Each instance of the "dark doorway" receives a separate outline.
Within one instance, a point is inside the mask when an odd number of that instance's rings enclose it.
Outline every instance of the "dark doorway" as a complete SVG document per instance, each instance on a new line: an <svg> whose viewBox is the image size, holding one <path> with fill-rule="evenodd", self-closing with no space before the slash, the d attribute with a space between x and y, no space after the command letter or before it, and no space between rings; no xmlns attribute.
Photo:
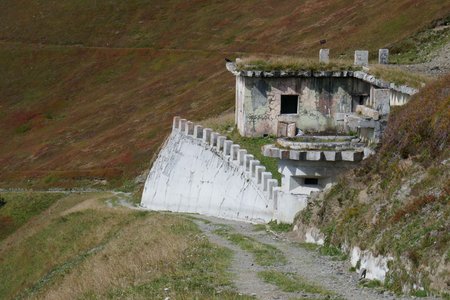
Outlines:
<svg viewBox="0 0 450 300"><path fill-rule="evenodd" d="M297 114L298 112L298 95L281 95L281 105L280 114Z"/></svg>
<svg viewBox="0 0 450 300"><path fill-rule="evenodd" d="M304 178L304 184L307 185L318 185L319 181L319 179L317 178Z"/></svg>

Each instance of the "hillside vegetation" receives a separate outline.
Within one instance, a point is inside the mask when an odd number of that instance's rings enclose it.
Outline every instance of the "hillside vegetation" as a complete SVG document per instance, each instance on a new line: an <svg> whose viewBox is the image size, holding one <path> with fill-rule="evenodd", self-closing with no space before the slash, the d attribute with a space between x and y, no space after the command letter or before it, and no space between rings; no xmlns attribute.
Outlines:
<svg viewBox="0 0 450 300"><path fill-rule="evenodd" d="M403 40L429 24L433 20L445 17L450 11L450 4L442 1L348 1L304 1L296 5L289 1L213 1L148 1L142 0L120 1L78 1L74 0L48 1L4 0L0 4L0 184L4 187L67 187L91 185L102 187L133 186L132 179L148 167L151 159L169 131L172 117L176 115L198 120L218 114L232 107L234 103L234 78L225 70L223 58L265 53L277 55L318 56L319 40L325 39L333 57L350 58L353 50L359 48L371 49L373 55L378 47L388 47Z"/></svg>
<svg viewBox="0 0 450 300"><path fill-rule="evenodd" d="M300 213L297 221L298 233L302 236L307 228L317 227L326 235L325 244L349 250L356 245L364 250L370 250L376 255L390 256L395 259L390 263L385 285L396 292L410 292L419 296L432 292L450 294L449 286L450 272L450 158L449 143L450 121L450 74L446 77L429 85L413 97L408 104L393 111L390 115L388 125L382 140L382 147L376 155L366 160L362 166L341 179L339 183L326 192L319 195L310 202L305 210Z"/></svg>

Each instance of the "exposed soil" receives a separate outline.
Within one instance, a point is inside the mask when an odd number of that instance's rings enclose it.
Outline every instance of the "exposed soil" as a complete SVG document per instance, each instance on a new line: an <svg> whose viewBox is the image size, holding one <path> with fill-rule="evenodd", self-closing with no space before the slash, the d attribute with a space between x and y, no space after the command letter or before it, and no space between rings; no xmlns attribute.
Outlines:
<svg viewBox="0 0 450 300"><path fill-rule="evenodd" d="M211 242L232 250L234 254L230 271L233 275L235 286L240 293L254 296L258 299L324 299L324 295L311 294L300 292L289 293L281 291L277 286L267 283L258 277L257 273L266 270L273 270L285 273L293 273L302 277L309 282L320 286L336 294L337 299L413 299L408 297L398 297L387 291L362 287L358 283L359 278L358 274L349 271L350 265L345 261L337 261L321 255L316 251L304 248L294 241L289 240L286 236L265 231L255 231L254 225L246 223L196 215L196 217L212 222L195 221ZM262 243L271 245L282 251L288 261L286 265L265 267L257 265L254 261L252 254L243 250L226 239L215 234L214 230L219 228L221 223L230 226L238 233L250 237ZM437 299L435 298L422 298L426 299Z"/></svg>

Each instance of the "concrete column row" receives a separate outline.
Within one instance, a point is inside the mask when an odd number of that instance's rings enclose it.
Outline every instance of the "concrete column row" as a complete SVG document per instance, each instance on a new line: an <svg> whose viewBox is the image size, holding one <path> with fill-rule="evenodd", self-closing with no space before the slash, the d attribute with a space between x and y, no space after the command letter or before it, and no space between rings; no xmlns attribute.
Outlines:
<svg viewBox="0 0 450 300"><path fill-rule="evenodd" d="M176 131L199 140L206 146L234 164L243 170L247 176L251 178L266 196L271 200L275 200L280 189L278 186L278 180L272 178L272 174L266 171L265 167L261 165L260 161L254 158L254 155L248 153L246 149L241 149L240 145L234 143L219 133L213 131L209 128L204 128L202 126L176 116L173 120L172 130Z"/></svg>

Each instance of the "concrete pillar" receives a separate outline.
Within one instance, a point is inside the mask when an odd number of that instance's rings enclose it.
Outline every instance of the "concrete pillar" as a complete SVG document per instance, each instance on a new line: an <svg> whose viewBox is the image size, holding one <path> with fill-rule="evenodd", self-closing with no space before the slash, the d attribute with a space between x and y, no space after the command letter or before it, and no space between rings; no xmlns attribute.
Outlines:
<svg viewBox="0 0 450 300"><path fill-rule="evenodd" d="M269 179L267 184L268 186L268 193L269 199L273 199L273 189L278 186L278 180L274 179Z"/></svg>
<svg viewBox="0 0 450 300"><path fill-rule="evenodd" d="M369 52L366 50L356 50L354 54L354 65L363 66L368 66L368 58Z"/></svg>
<svg viewBox="0 0 450 300"><path fill-rule="evenodd" d="M241 150L238 150L238 163L240 166L244 166L244 156L247 155L247 150L243 149L239 149Z"/></svg>
<svg viewBox="0 0 450 300"><path fill-rule="evenodd" d="M262 175L262 185L263 191L268 191L268 182L271 178L272 180L272 174L269 172L263 172Z"/></svg>
<svg viewBox="0 0 450 300"><path fill-rule="evenodd" d="M250 154L248 154L244 156L244 167L245 171L250 171L250 161L254 159L254 156Z"/></svg>
<svg viewBox="0 0 450 300"><path fill-rule="evenodd" d="M209 144L211 139L211 135L212 129L208 128L204 128L206 129L203 129L203 134L202 139L203 137L203 142Z"/></svg>
<svg viewBox="0 0 450 300"><path fill-rule="evenodd" d="M195 125L194 128L194 137L197 138L201 139L203 135L203 127L200 125Z"/></svg>
<svg viewBox="0 0 450 300"><path fill-rule="evenodd" d="M262 182L262 173L266 171L266 167L264 166L256 166L255 169L256 176L256 180L257 184L261 184Z"/></svg>
<svg viewBox="0 0 450 300"><path fill-rule="evenodd" d="M372 94L371 97L372 105L374 109L378 111L380 116L385 116L389 114L390 112L390 93L391 93L390 89L371 89Z"/></svg>
<svg viewBox="0 0 450 300"><path fill-rule="evenodd" d="M236 144L234 144L231 146L230 157L231 155L231 160L237 160L238 156L238 152L240 149L240 145Z"/></svg>
<svg viewBox="0 0 450 300"><path fill-rule="evenodd" d="M329 62L329 49L320 49L319 54L319 61L320 63L324 63L328 64Z"/></svg>
<svg viewBox="0 0 450 300"><path fill-rule="evenodd" d="M217 150L220 151L222 150L224 145L224 140L225 142L226 138L225 136L218 136L217 139Z"/></svg>
<svg viewBox="0 0 450 300"><path fill-rule="evenodd" d="M172 129L174 130L179 129L179 124L180 118L179 116L175 116L173 119L173 124Z"/></svg>
<svg viewBox="0 0 450 300"><path fill-rule="evenodd" d="M225 156L229 156L230 155L231 147L233 143L233 141L229 140L225 140L224 143L223 151Z"/></svg>
<svg viewBox="0 0 450 300"><path fill-rule="evenodd" d="M185 134L188 135L193 135L194 127L194 123L190 121L187 121L185 127Z"/></svg>
<svg viewBox="0 0 450 300"><path fill-rule="evenodd" d="M216 132L212 132L211 135L210 141L210 145L213 147L217 145L217 138L219 135L220 134Z"/></svg>
<svg viewBox="0 0 450 300"><path fill-rule="evenodd" d="M260 161L258 160L250 160L249 164L250 176L254 178L256 177L256 166L260 165Z"/></svg>
<svg viewBox="0 0 450 300"><path fill-rule="evenodd" d="M180 132L184 133L185 131L186 124L187 120L185 119L180 119L179 122L179 128Z"/></svg>
<svg viewBox="0 0 450 300"><path fill-rule="evenodd" d="M378 63L381 64L389 64L389 49L379 49L378 58Z"/></svg>

